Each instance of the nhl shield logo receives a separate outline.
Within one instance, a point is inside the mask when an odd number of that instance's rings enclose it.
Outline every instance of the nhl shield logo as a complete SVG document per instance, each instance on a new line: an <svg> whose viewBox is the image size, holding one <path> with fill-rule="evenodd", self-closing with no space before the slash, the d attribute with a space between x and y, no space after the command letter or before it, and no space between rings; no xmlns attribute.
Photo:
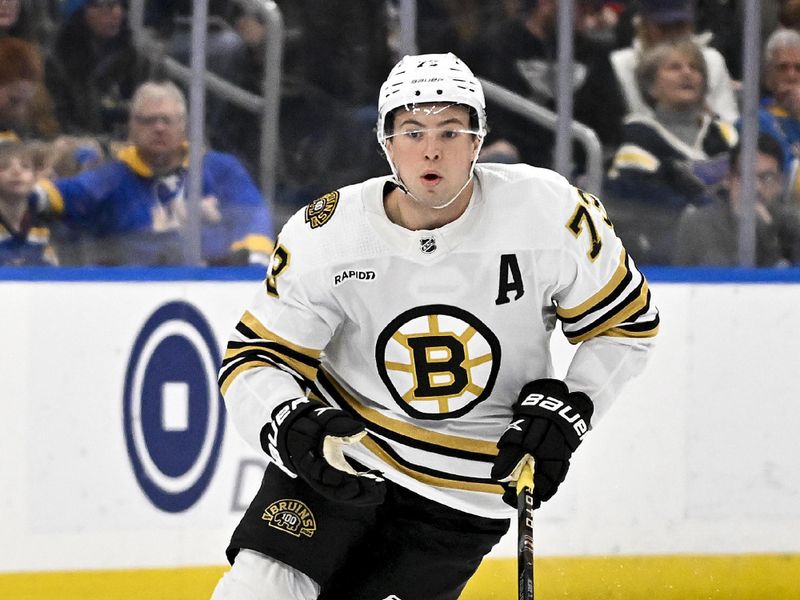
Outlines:
<svg viewBox="0 0 800 600"><path fill-rule="evenodd" d="M426 254L430 254L436 251L437 247L436 238L433 236L427 236L419 238L421 252Z"/></svg>
<svg viewBox="0 0 800 600"><path fill-rule="evenodd" d="M333 214L337 206L339 198L339 191L333 191L313 201L306 207L305 214L305 222L310 224L311 228L317 228L327 223Z"/></svg>

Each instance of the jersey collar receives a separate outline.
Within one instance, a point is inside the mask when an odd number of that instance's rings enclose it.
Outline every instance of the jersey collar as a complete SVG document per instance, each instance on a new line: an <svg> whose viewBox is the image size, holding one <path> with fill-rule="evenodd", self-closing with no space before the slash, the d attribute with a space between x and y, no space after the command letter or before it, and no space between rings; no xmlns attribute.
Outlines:
<svg viewBox="0 0 800 600"><path fill-rule="evenodd" d="M136 146L132 144L121 149L117 154L117 158L137 174L143 177L150 178L154 177L154 173L152 168L140 155ZM181 164L181 168L188 169L188 143L184 143L185 157Z"/></svg>
<svg viewBox="0 0 800 600"><path fill-rule="evenodd" d="M433 262L446 255L460 244L476 224L483 204L483 198L481 182L476 169L472 195L465 211L455 220L441 227L430 230L409 230L392 222L387 216L384 206L385 187L393 182L390 176L367 180L362 189L362 200L368 220L380 237L389 245L414 260L421 262Z"/></svg>

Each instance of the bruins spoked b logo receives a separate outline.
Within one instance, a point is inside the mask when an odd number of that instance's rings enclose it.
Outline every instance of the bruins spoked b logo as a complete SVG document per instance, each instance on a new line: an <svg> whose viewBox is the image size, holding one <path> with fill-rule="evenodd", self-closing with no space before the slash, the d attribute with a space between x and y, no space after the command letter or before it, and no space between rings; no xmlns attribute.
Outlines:
<svg viewBox="0 0 800 600"><path fill-rule="evenodd" d="M473 315L461 309L447 305L426 305L409 310L394 319L379 335L376 347L376 362L380 376L398 405L408 414L416 418L429 419L442 419L461 416L488 397L493 387L500 364L500 346L494 334Z"/></svg>

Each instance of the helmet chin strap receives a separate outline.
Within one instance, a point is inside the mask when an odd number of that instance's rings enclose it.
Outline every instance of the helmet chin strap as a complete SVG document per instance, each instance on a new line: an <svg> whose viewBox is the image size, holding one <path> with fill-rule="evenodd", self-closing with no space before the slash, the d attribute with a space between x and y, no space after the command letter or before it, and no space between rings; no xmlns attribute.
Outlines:
<svg viewBox="0 0 800 600"><path fill-rule="evenodd" d="M446 208L452 204L460 195L473 179L475 165L479 156L483 143L483 139L481 136L473 159L471 163L469 174L466 180L459 190L446 202L443 204L429 207L437 210L441 210ZM385 155L392 171L393 177L395 182L401 190L419 204L425 204L423 201L416 197L404 183L401 178L397 169L387 150L385 143L382 143Z"/></svg>

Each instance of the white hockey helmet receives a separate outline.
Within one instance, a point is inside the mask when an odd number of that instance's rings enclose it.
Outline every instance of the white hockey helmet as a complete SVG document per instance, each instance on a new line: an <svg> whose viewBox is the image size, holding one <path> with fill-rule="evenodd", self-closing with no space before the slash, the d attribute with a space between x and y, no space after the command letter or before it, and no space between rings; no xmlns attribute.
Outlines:
<svg viewBox="0 0 800 600"><path fill-rule="evenodd" d="M440 54L406 55L395 65L382 85L379 93L377 135L379 143L384 146L387 134L386 129L386 120L394 109L401 107L410 108L417 104L440 102L465 105L474 110L477 116L478 124L477 135L484 138L486 131L485 99L481 84L466 64L452 53Z"/></svg>

